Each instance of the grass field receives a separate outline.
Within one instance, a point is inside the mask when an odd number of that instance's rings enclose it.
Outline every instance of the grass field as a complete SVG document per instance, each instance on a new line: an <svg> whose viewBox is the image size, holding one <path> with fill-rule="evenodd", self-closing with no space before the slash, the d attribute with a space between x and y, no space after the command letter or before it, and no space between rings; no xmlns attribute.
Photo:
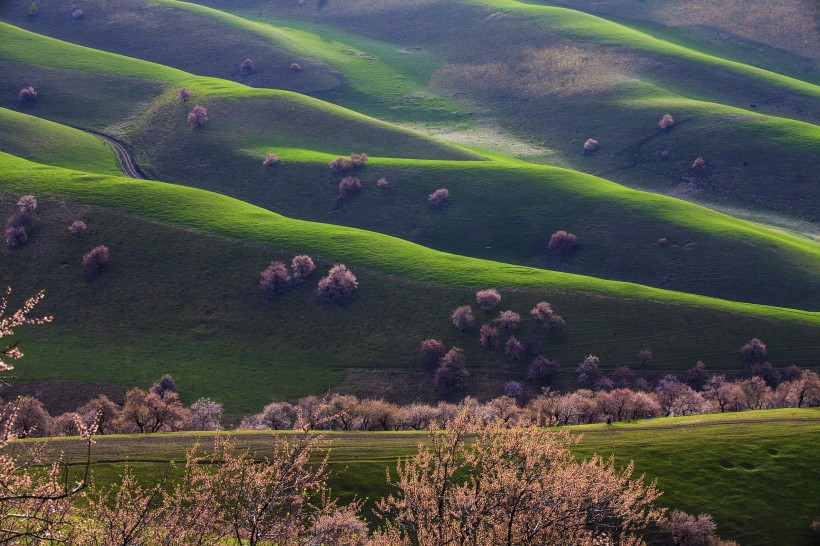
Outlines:
<svg viewBox="0 0 820 546"><path fill-rule="evenodd" d="M811 543L812 535L809 525L820 511L820 500L813 493L820 485L820 473L816 464L817 454L816 438L820 430L820 411L786 409L677 418L665 418L629 423L572 427L572 431L583 435L583 441L575 450L577 457L614 454L618 465L633 459L637 473L658 479L659 488L665 492L660 504L692 513L708 512L714 516L720 536L748 545L794 545ZM385 479L386 469L395 472L396 460L413 454L426 437L424 433L331 433L325 435L331 442L330 468L334 493L347 499L355 496L373 501L389 492ZM186 448L199 441L204 449L209 449L213 433L176 433L168 434L99 437L94 449L92 469L99 484L115 480L126 462L142 480L152 483L167 474L172 480L175 472L167 461L183 462ZM239 444L253 449L261 458L268 454L274 433L235 433ZM65 451L72 461L80 459L80 443L76 439L50 439L50 449Z"/></svg>
<svg viewBox="0 0 820 546"><path fill-rule="evenodd" d="M164 372L174 374L188 403L204 395L224 401L231 417L254 411L273 398L289 398L336 387L371 396L435 398L433 389L407 391L407 385L429 382L432 372L415 357L419 341L432 335L465 348L472 377L468 391L483 397L498 394L504 381L524 376L524 367L480 349L474 329L459 334L448 321L450 310L473 299L475 290L492 285L502 290L504 305L525 315L535 302L547 298L568 321L565 335L548 341L535 323L527 322L516 335L538 340L544 352L565 365L564 382L570 387L573 366L589 353L600 354L605 369L634 362L641 347L652 346L656 361L641 373L650 377L687 369L700 358L714 371L742 372L745 367L735 351L753 335L765 339L775 365L817 366L818 313L751 305L445 254L376 233L289 219L222 196L184 187L67 171L2 156L6 215L18 194L34 192L41 200L41 222L27 245L18 250L2 249L6 267L0 282L13 285L21 296L44 287L50 291L44 310L59 320L26 340L26 351L33 365L20 368L19 379L67 379L127 386L149 383ZM269 303L258 295L258 273L273 259L285 259L306 251L319 261L321 272L337 260L353 268L362 285L359 293L343 308L319 303L310 282ZM112 248L112 266L94 282L85 281L78 261L83 252L102 242ZM85 220L90 230L80 239L70 237L64 228L77 217ZM494 315L480 313L479 320L490 321Z"/></svg>

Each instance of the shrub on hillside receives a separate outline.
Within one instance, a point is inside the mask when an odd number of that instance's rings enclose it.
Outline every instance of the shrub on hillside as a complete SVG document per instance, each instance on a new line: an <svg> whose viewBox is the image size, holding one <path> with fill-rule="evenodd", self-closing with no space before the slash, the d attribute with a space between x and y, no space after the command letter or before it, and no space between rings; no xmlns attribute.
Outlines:
<svg viewBox="0 0 820 546"><path fill-rule="evenodd" d="M341 174L353 169L361 167L369 160L368 156L364 153L359 154L357 153L351 153L349 157L339 156L328 163L328 167L336 174Z"/></svg>
<svg viewBox="0 0 820 546"><path fill-rule="evenodd" d="M203 107L199 105L195 105L187 117L188 122L193 125L199 127L204 125L208 120L207 114L207 110Z"/></svg>
<svg viewBox="0 0 820 546"><path fill-rule="evenodd" d="M599 370L600 358L594 355L588 355L583 362L578 365L576 369L577 379L580 384L590 386L594 385L599 380Z"/></svg>
<svg viewBox="0 0 820 546"><path fill-rule="evenodd" d="M505 329L514 329L518 327L520 323L521 319L520 315L510 310L500 312L500 316L493 321L498 324Z"/></svg>
<svg viewBox="0 0 820 546"><path fill-rule="evenodd" d="M92 249L87 253L83 255L81 262L86 276L92 278L105 268L110 263L110 252L108 247L104 245L98 245Z"/></svg>
<svg viewBox="0 0 820 546"><path fill-rule="evenodd" d="M362 187L360 179L352 176L349 176L342 179L338 185L339 191L339 199L342 200L346 199L349 196L359 191Z"/></svg>
<svg viewBox="0 0 820 546"><path fill-rule="evenodd" d="M28 234L26 228L22 226L8 226L5 230L5 239L6 245L10 248L15 248L24 245L28 239Z"/></svg>
<svg viewBox="0 0 820 546"><path fill-rule="evenodd" d="M496 307L501 302L501 294L495 289L489 288L491 289L484 289L476 292L476 301L482 310L487 311Z"/></svg>
<svg viewBox="0 0 820 546"><path fill-rule="evenodd" d="M505 345L505 353L508 358L515 361L519 361L522 357L525 351L524 345L514 336L510 336L508 340Z"/></svg>
<svg viewBox="0 0 820 546"><path fill-rule="evenodd" d="M37 98L38 94L34 87L30 86L21 89L18 94L18 98L19 102L25 104L34 102Z"/></svg>
<svg viewBox="0 0 820 546"><path fill-rule="evenodd" d="M661 130L665 130L674 125L674 120L671 115L667 113L662 117L658 123L658 125Z"/></svg>
<svg viewBox="0 0 820 546"><path fill-rule="evenodd" d="M293 272L293 279L300 282L307 278L317 268L309 255L297 255L292 259L291 268Z"/></svg>
<svg viewBox="0 0 820 546"><path fill-rule="evenodd" d="M599 145L598 141L592 138L588 138L583 145L584 152L588 154L592 153L598 149Z"/></svg>
<svg viewBox="0 0 820 546"><path fill-rule="evenodd" d="M33 0L30 5L29 8L29 16L30 18L34 18L38 15L39 11L38 4L37 6L36 0Z"/></svg>
<svg viewBox="0 0 820 546"><path fill-rule="evenodd" d="M498 343L499 334L498 329L493 327L488 324L483 324L480 329L480 336L479 340L483 348L490 350L494 350Z"/></svg>
<svg viewBox="0 0 820 546"><path fill-rule="evenodd" d="M34 212L38 205L36 198L32 195L25 195L19 199L16 205L21 213L26 213L30 214Z"/></svg>
<svg viewBox="0 0 820 546"><path fill-rule="evenodd" d="M87 230L87 225L81 220L77 220L68 225L67 231L72 234L80 235Z"/></svg>
<svg viewBox="0 0 820 546"><path fill-rule="evenodd" d="M183 87L181 88L180 88L177 94L177 99L183 101L181 102L186 102L192 97L192 93L187 88Z"/></svg>
<svg viewBox="0 0 820 546"><path fill-rule="evenodd" d="M265 297L270 298L283 291L291 284L291 277L286 267L282 262L272 261L268 268L267 268L260 273L260 287Z"/></svg>
<svg viewBox="0 0 820 546"><path fill-rule="evenodd" d="M381 189L385 189L389 186L389 182L386 178L382 177L377 182L377 187Z"/></svg>
<svg viewBox="0 0 820 546"><path fill-rule="evenodd" d="M444 344L439 340L430 338L422 341L419 352L423 359L429 363L437 362L443 356L445 352Z"/></svg>
<svg viewBox="0 0 820 546"><path fill-rule="evenodd" d="M256 72L255 66L253 62L250 58L246 58L240 65L239 69L242 76L248 76Z"/></svg>
<svg viewBox="0 0 820 546"><path fill-rule="evenodd" d="M651 362L654 358L654 355L651 349L647 347L644 347L638 352L637 357L638 361L640 362L641 366L645 366Z"/></svg>
<svg viewBox="0 0 820 546"><path fill-rule="evenodd" d="M704 174L708 173L709 167L707 161L701 157L697 157L693 162L690 167L692 171L698 174Z"/></svg>
<svg viewBox="0 0 820 546"><path fill-rule="evenodd" d="M702 391L709 379L709 374L706 369L705 363L701 361L698 361L693 368L688 371L685 380L686 384L696 391Z"/></svg>
<svg viewBox="0 0 820 546"><path fill-rule="evenodd" d="M428 196L428 202L432 207L437 208L441 208L449 202L450 195L448 190L444 188L441 188L436 190Z"/></svg>
<svg viewBox="0 0 820 546"><path fill-rule="evenodd" d="M553 382L558 376L560 372L560 367L557 361L539 355L533 359L527 369L527 376L528 380L549 384Z"/></svg>
<svg viewBox="0 0 820 546"><path fill-rule="evenodd" d="M728 543L719 540L715 533L717 528L710 514L701 514L696 517L676 509L671 512L666 520L662 521L659 525L661 533L662 544L669 546L728 546Z"/></svg>
<svg viewBox="0 0 820 546"><path fill-rule="evenodd" d="M547 301L543 301L536 304L530 312L531 316L539 323L544 325L550 335L556 335L561 333L565 325L565 322L563 318L552 310L551 306Z"/></svg>
<svg viewBox="0 0 820 546"><path fill-rule="evenodd" d="M520 404L523 398L523 388L520 382L514 381L507 381L504 386L504 392L505 396L511 398L515 400Z"/></svg>
<svg viewBox="0 0 820 546"><path fill-rule="evenodd" d="M767 354L767 347L759 338L752 338L750 341L742 346L739 351L744 360L750 363L754 363L763 362Z"/></svg>
<svg viewBox="0 0 820 546"><path fill-rule="evenodd" d="M343 264L338 264L330 269L328 275L320 280L317 287L317 294L321 297L336 302L340 302L348 297L358 289L358 283L354 274Z"/></svg>
<svg viewBox="0 0 820 546"><path fill-rule="evenodd" d="M72 18L76 20L80 19L84 17L84 13L82 9L77 9L72 12Z"/></svg>
<svg viewBox="0 0 820 546"><path fill-rule="evenodd" d="M579 245L577 236L564 230L559 230L552 234L549 240L548 247L549 251L559 255L568 255L577 249Z"/></svg>
<svg viewBox="0 0 820 546"><path fill-rule="evenodd" d="M290 69L292 73L297 73L302 71L302 67L297 63L293 63L290 65Z"/></svg>
<svg viewBox="0 0 820 546"><path fill-rule="evenodd" d="M454 325L459 331L464 331L473 325L474 321L473 311L469 305L463 305L456 308L452 313L451 318Z"/></svg>
<svg viewBox="0 0 820 546"><path fill-rule="evenodd" d="M438 391L442 394L451 394L462 389L469 374L465 365L466 361L462 349L453 346L441 359L439 367L436 371L434 377L434 381Z"/></svg>
<svg viewBox="0 0 820 546"><path fill-rule="evenodd" d="M270 167L278 163L279 159L276 153L270 152L266 154L266 155L262 163L264 167Z"/></svg>
<svg viewBox="0 0 820 546"><path fill-rule="evenodd" d="M751 368L752 375L758 377L764 380L767 385L773 389L777 387L781 380L781 374L768 362L754 364Z"/></svg>

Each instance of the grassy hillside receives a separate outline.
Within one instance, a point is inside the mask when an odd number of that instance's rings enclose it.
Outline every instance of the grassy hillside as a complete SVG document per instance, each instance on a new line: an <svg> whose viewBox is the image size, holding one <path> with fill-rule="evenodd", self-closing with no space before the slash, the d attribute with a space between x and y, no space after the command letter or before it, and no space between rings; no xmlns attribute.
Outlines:
<svg viewBox="0 0 820 546"><path fill-rule="evenodd" d="M448 255L380 234L294 220L219 195L178 186L95 175L38 165L2 155L3 216L8 215L17 196L32 192L41 200L39 225L23 248L1 250L5 264L0 283L13 285L20 297L45 287L49 293L43 310L58 317L57 323L25 335L29 365L20 368L20 379L72 379L125 386L148 383L166 371L178 378L187 402L206 395L224 400L231 415L256 409L267 400L320 392L332 387L373 396L435 398L433 389L417 389L431 380L432 372L415 356L420 340L432 336L465 348L472 377L467 391L483 397L497 394L505 380L524 378L525 367L479 347L476 327L461 334L450 325L449 314L455 306L473 301L475 291L492 285L502 290L503 306L525 315L536 302L547 298L567 321L566 334L549 340L538 325L528 320L515 335L536 342L542 352L562 362L566 387L572 384L574 365L590 353L599 354L606 370L625 363L637 367L637 352L647 345L655 351L655 363L640 372L650 377L687 369L700 358L713 370L741 372L746 368L737 354L738 347L754 335L767 341L770 360L777 365L817 366L818 314L736 303L622 283ZM297 286L272 303L260 297L257 275L273 259L286 260L305 251L319 261L320 269L313 281ZM343 307L318 302L313 284L336 260L348 264L359 278L361 290ZM101 242L111 247L112 265L93 283L83 278L80 255ZM65 233L66 225L81 217L90 228L80 239ZM478 322L493 320L495 314L478 312Z"/></svg>
<svg viewBox="0 0 820 546"><path fill-rule="evenodd" d="M114 151L109 144L87 133L35 117L0 108L0 151L29 159L35 162L101 174L120 175L121 171Z"/></svg>
<svg viewBox="0 0 820 546"><path fill-rule="evenodd" d="M201 3L238 13L250 20L280 21L284 18L310 21L308 27L326 29L328 25L393 42L397 48L416 47L448 63L433 76L433 87L479 101L485 116L499 118L508 130L553 153L546 155L554 162L556 154L563 165L612 178L619 182L716 204L771 211L788 216L817 220L816 202L817 180L812 174L820 168L814 155L802 154L801 142L816 147L818 136L816 126L793 125L782 117L816 123L820 116L817 106L820 89L815 85L669 41L628 26L564 8L530 5L512 1L451 1L409 6L399 2L327 4L318 9L313 5L269 4L251 0L225 2L214 0ZM667 111L680 121L698 118L637 158L621 153L655 134L658 120ZM688 166L697 155L708 159L713 168L708 178L689 182ZM583 157L581 145L589 136L598 139L602 148L594 159ZM768 182L775 173L790 189L783 192ZM747 138L750 124L759 138L751 145ZM772 117L753 116L757 111ZM366 21L357 14L367 11Z"/></svg>
<svg viewBox="0 0 820 546"><path fill-rule="evenodd" d="M795 410L787 409L682 418L666 418L612 426L598 425L573 427L573 431L584 435L575 451L579 457L614 453L618 464L634 459L637 473L657 478L664 493L660 504L692 513L708 512L713 515L720 535L747 545L794 545L811 543L812 535L809 525L820 509L818 498L808 493L820 486L820 473L814 463L816 448L814 440L820 431L820 416L817 410ZM395 472L395 459L413 454L419 441L424 439L424 433L389 433L330 433L326 436L332 441L330 465L334 493L373 500L389 492L385 479L385 468ZM94 448L94 474L101 483L116 479L126 460L140 478L152 481L168 472L167 461L184 459L185 449L199 439L207 450L211 434L176 433L139 436L101 436ZM261 457L269 453L271 433L236 433L240 445L252 447ZM50 445L55 450L65 450L71 457L80 458L79 442L73 439L52 439Z"/></svg>

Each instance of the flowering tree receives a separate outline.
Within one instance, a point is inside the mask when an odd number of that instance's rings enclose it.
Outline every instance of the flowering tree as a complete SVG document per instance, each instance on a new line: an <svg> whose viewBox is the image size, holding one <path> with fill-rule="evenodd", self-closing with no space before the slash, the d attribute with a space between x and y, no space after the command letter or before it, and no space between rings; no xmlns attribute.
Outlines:
<svg viewBox="0 0 820 546"><path fill-rule="evenodd" d="M80 19L84 17L84 13L82 9L77 9L72 12L72 18L76 20Z"/></svg>
<svg viewBox="0 0 820 546"><path fill-rule="evenodd" d="M343 200L360 190L362 186L360 179L352 176L349 176L342 179L338 185L339 191L338 199Z"/></svg>
<svg viewBox="0 0 820 546"><path fill-rule="evenodd" d="M505 311L502 311L497 319L493 320L505 329L514 329L518 327L520 323L521 319L519 314L509 310Z"/></svg>
<svg viewBox="0 0 820 546"><path fill-rule="evenodd" d="M369 160L368 156L364 153L352 153L347 157L339 156L328 163L328 167L336 174L340 174L353 169L361 167Z"/></svg>
<svg viewBox="0 0 820 546"><path fill-rule="evenodd" d="M550 335L559 334L563 329L565 325L564 319L553 310L548 302L543 301L536 304L529 314L539 323L544 325Z"/></svg>
<svg viewBox="0 0 820 546"><path fill-rule="evenodd" d="M28 86L20 90L18 94L18 101L24 104L35 102L38 94L34 87Z"/></svg>
<svg viewBox="0 0 820 546"><path fill-rule="evenodd" d="M290 65L290 69L292 73L297 73L302 71L302 67L297 63L293 63Z"/></svg>
<svg viewBox="0 0 820 546"><path fill-rule="evenodd" d="M317 268L309 255L297 255L292 259L291 266L294 281L300 282L306 279Z"/></svg>
<svg viewBox="0 0 820 546"><path fill-rule="evenodd" d="M240 65L240 74L243 76L248 76L256 72L255 66L253 62L250 58L246 58Z"/></svg>
<svg viewBox="0 0 820 546"><path fill-rule="evenodd" d="M279 160L278 155L272 152L266 153L266 155L262 163L264 167L271 167L276 164Z"/></svg>
<svg viewBox="0 0 820 546"><path fill-rule="evenodd" d="M38 205L37 200L34 195L26 195L21 197L18 201L16 205L21 213L27 213L31 214L36 209Z"/></svg>
<svg viewBox="0 0 820 546"><path fill-rule="evenodd" d="M67 229L68 232L76 235L80 235L87 230L87 225L81 220L76 220L69 225Z"/></svg>
<svg viewBox="0 0 820 546"><path fill-rule="evenodd" d="M763 362L767 354L767 348L764 342L757 338L752 338L749 342L743 345L740 349L740 353L744 360L750 363L754 363Z"/></svg>
<svg viewBox="0 0 820 546"><path fill-rule="evenodd" d="M189 423L186 428L193 430L217 430L223 414L223 405L208 398L202 397L190 406L191 414Z"/></svg>
<svg viewBox="0 0 820 546"><path fill-rule="evenodd" d="M98 274L110 261L110 252L108 247L104 245L98 245L82 256L82 264L86 274L90 278L92 278Z"/></svg>
<svg viewBox="0 0 820 546"><path fill-rule="evenodd" d="M331 268L327 276L321 279L318 284L317 293L320 297L334 301L341 302L357 290L359 285L355 276L344 264L338 264Z"/></svg>
<svg viewBox="0 0 820 546"><path fill-rule="evenodd" d="M479 290L476 294L476 300L482 310L486 311L494 308L501 302L501 294L495 289L491 289Z"/></svg>
<svg viewBox="0 0 820 546"><path fill-rule="evenodd" d="M555 360L551 360L544 356L539 355L533 359L527 369L527 378L532 381L540 382L549 384L557 378L560 372L559 363Z"/></svg>
<svg viewBox="0 0 820 546"><path fill-rule="evenodd" d="M287 269L283 263L274 260L271 265L260 273L260 287L263 293L266 297L270 298L283 291L291 282L291 277Z"/></svg>
<svg viewBox="0 0 820 546"><path fill-rule="evenodd" d="M418 453L410 460L399 463L395 481L396 493L379 502L378 507L384 523L373 543L378 546L449 544L505 545L526 544L593 544L605 538L607 543L639 545L645 544L640 534L650 523L660 520L664 511L652 505L661 494L654 483L646 485L643 477L632 479L633 466L631 462L623 471L616 470L613 459L606 461L596 456L586 461L577 461L569 449L578 442L566 432L557 433L536 427L508 427L500 420L483 427L472 421L468 411L463 411L440 431L431 431L428 445L419 444Z"/></svg>
<svg viewBox="0 0 820 546"><path fill-rule="evenodd" d="M473 311L469 305L463 305L456 308L451 315L452 321L456 328L460 331L464 331L473 325L474 321Z"/></svg>
<svg viewBox="0 0 820 546"><path fill-rule="evenodd" d="M197 127L203 126L208 120L207 111L205 108L199 105L196 105L187 116L187 119L189 123Z"/></svg>
<svg viewBox="0 0 820 546"><path fill-rule="evenodd" d="M183 102L187 102L192 96L192 95L191 91L184 87L181 87L178 92L177 95L177 99L182 101Z"/></svg>
<svg viewBox="0 0 820 546"><path fill-rule="evenodd" d="M589 355L584 360L584 361L577 366L576 371L578 382L584 385L594 385L599 377L599 372L598 370L600 362L599 356Z"/></svg>
<svg viewBox="0 0 820 546"><path fill-rule="evenodd" d="M519 361L523 355L525 351L524 345L514 336L511 335L505 345L505 353L508 358L515 361Z"/></svg>
<svg viewBox="0 0 820 546"><path fill-rule="evenodd" d="M431 363L436 362L444 355L445 351L444 345L440 340L434 339L427 339L421 342L420 353L424 360Z"/></svg>
<svg viewBox="0 0 820 546"><path fill-rule="evenodd" d="M444 188L441 188L436 190L428 196L428 202L432 207L437 208L441 208L448 203L450 195L448 190Z"/></svg>
<svg viewBox="0 0 820 546"><path fill-rule="evenodd" d="M436 386L440 393L445 394L450 394L463 388L469 374L465 367L466 360L463 353L463 350L457 347L453 347L441 358L439 367L435 373L434 379Z"/></svg>
<svg viewBox="0 0 820 546"><path fill-rule="evenodd" d="M498 343L499 334L498 329L493 327L488 324L483 324L480 329L480 336L479 340L483 348L490 350L494 350Z"/></svg>
<svg viewBox="0 0 820 546"><path fill-rule="evenodd" d="M690 167L692 171L698 174L705 174L708 172L709 168L707 161L701 157L698 156L693 162Z"/></svg>
<svg viewBox="0 0 820 546"><path fill-rule="evenodd" d="M45 295L44 291L40 291L37 295L25 301L23 307L7 316L8 300L12 290L9 286L0 302L0 340L12 336L17 328L26 325L39 325L51 322L54 317L46 316L35 318L29 316L35 307L41 302ZM0 341L0 372L12 370L13 366L8 362L20 359L23 355L17 343L6 344Z"/></svg>
<svg viewBox="0 0 820 546"><path fill-rule="evenodd" d="M663 116L658 123L658 125L661 130L665 130L674 125L674 118L668 113L663 115Z"/></svg>
<svg viewBox="0 0 820 546"><path fill-rule="evenodd" d="M6 243L9 248L15 248L21 246L27 242L28 238L28 233L25 227L21 226L8 226L5 230L5 239Z"/></svg>
<svg viewBox="0 0 820 546"><path fill-rule="evenodd" d="M385 189L389 186L389 182L386 178L382 177L377 182L377 187L381 189Z"/></svg>
<svg viewBox="0 0 820 546"><path fill-rule="evenodd" d="M549 240L548 249L552 252L559 255L567 255L574 251L578 248L578 239L576 235L564 230L559 230L552 234Z"/></svg>
<svg viewBox="0 0 820 546"><path fill-rule="evenodd" d="M597 150L599 146L598 140L592 138L588 138L584 143L583 148L585 153L591 153Z"/></svg>

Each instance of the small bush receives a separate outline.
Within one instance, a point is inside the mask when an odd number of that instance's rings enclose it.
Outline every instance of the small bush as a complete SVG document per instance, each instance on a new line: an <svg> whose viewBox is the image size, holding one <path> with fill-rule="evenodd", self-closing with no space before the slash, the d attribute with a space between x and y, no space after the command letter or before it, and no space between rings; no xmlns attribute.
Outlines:
<svg viewBox="0 0 820 546"><path fill-rule="evenodd" d="M445 353L445 349L443 344L440 340L434 339L427 339L421 342L420 351L419 351L423 359L429 363L437 362Z"/></svg>
<svg viewBox="0 0 820 546"><path fill-rule="evenodd" d="M477 292L476 295L476 300L482 310L486 311L494 308L501 302L501 294L495 289L485 289Z"/></svg>
<svg viewBox="0 0 820 546"><path fill-rule="evenodd" d="M33 0L30 5L29 8L29 17L32 18L36 17L39 13L39 9L37 3Z"/></svg>
<svg viewBox="0 0 820 546"><path fill-rule="evenodd" d="M68 232L74 234L79 235L87 230L87 226L84 222L80 220L76 220L69 225L67 229Z"/></svg>
<svg viewBox="0 0 820 546"><path fill-rule="evenodd" d="M473 325L474 321L473 311L469 305L463 305L456 308L453 312L451 317L454 325L459 331L464 331Z"/></svg>
<svg viewBox="0 0 820 546"><path fill-rule="evenodd" d="M38 204L36 198L32 195L25 195L19 199L16 205L21 213L33 213L34 210L36 210Z"/></svg>
<svg viewBox="0 0 820 546"><path fill-rule="evenodd" d="M328 163L328 167L336 174L341 174L362 166L369 160L367 154L361 153L362 154L352 153L349 157L339 156Z"/></svg>
<svg viewBox="0 0 820 546"><path fill-rule="evenodd" d="M658 123L658 125L661 130L665 130L674 125L674 120L671 115L667 113L662 117Z"/></svg>
<svg viewBox="0 0 820 546"><path fill-rule="evenodd" d="M645 366L654 359L654 355L651 349L645 347L638 352L637 357L640 362L642 366Z"/></svg>
<svg viewBox="0 0 820 546"><path fill-rule="evenodd" d="M264 167L270 167L278 163L279 159L276 153L270 152L266 154L266 155L262 163Z"/></svg>
<svg viewBox="0 0 820 546"><path fill-rule="evenodd" d="M110 263L110 252L108 247L104 245L100 245L91 249L91 250L82 257L82 265L87 276L92 277L96 275Z"/></svg>
<svg viewBox="0 0 820 546"><path fill-rule="evenodd" d="M204 125L208 120L207 114L207 110L203 107L197 104L189 113L187 117L188 122L193 125L198 127Z"/></svg>
<svg viewBox="0 0 820 546"><path fill-rule="evenodd" d="M290 66L290 71L293 73L297 73L302 71L302 67L297 63L292 63Z"/></svg>
<svg viewBox="0 0 820 546"><path fill-rule="evenodd" d="M527 369L527 380L545 383L551 383L557 378L560 372L560 368L558 362L543 356L536 356L531 362Z"/></svg>
<svg viewBox="0 0 820 546"><path fill-rule="evenodd" d="M756 363L763 362L767 354L767 347L759 338L752 338L749 342L743 345L740 349L740 354L742 355L743 359L750 363Z"/></svg>
<svg viewBox="0 0 820 546"><path fill-rule="evenodd" d="M656 244L659 246L664 247L668 245L668 239L665 237L661 237L657 239Z"/></svg>
<svg viewBox="0 0 820 546"><path fill-rule="evenodd" d="M599 146L598 141L592 138L588 138L584 143L583 148L586 153L591 153L597 150Z"/></svg>
<svg viewBox="0 0 820 546"><path fill-rule="evenodd" d="M439 368L435 372L434 380L438 391L442 394L450 394L463 388L469 374L465 365L466 361L462 349L453 346L441 359Z"/></svg>
<svg viewBox="0 0 820 546"><path fill-rule="evenodd" d="M436 190L428 196L428 203L435 208L440 208L447 204L449 200L450 195L448 190L444 188L441 188Z"/></svg>
<svg viewBox="0 0 820 546"><path fill-rule="evenodd" d="M662 544L670 546L714 546L719 544L715 532L717 527L709 514L702 514L693 516L679 510L673 510L667 519L658 525L662 535Z"/></svg>
<svg viewBox="0 0 820 546"><path fill-rule="evenodd" d="M31 213L27 212L18 212L9 217L6 222L6 227L23 227L29 230L34 224L34 217Z"/></svg>
<svg viewBox="0 0 820 546"><path fill-rule="evenodd" d="M242 76L248 76L256 72L255 66L253 62L250 58L246 58L240 65L239 71Z"/></svg>
<svg viewBox="0 0 820 546"><path fill-rule="evenodd" d="M559 230L551 235L548 245L549 251L559 255L567 255L576 250L579 246L577 236L564 230Z"/></svg>
<svg viewBox="0 0 820 546"><path fill-rule="evenodd" d="M74 20L80 19L84 17L84 13L82 9L77 9L72 12L72 16Z"/></svg>
<svg viewBox="0 0 820 546"><path fill-rule="evenodd" d="M178 91L177 95L177 99L183 101L181 102L186 102L191 98L192 94L187 88L183 87Z"/></svg>
<svg viewBox="0 0 820 546"><path fill-rule="evenodd" d="M692 171L698 174L704 174L708 173L709 169L707 161L701 157L697 157L693 162L690 167Z"/></svg>
<svg viewBox="0 0 820 546"><path fill-rule="evenodd" d="M493 321L506 329L514 329L518 327L520 323L521 319L520 315L510 310L508 310L500 313L499 317Z"/></svg>
<svg viewBox="0 0 820 546"><path fill-rule="evenodd" d="M5 242L9 248L15 248L23 245L28 239L27 229L23 226L8 226L5 231Z"/></svg>
<svg viewBox="0 0 820 546"><path fill-rule="evenodd" d="M377 187L381 189L386 189L389 185L389 184L386 178L380 178L377 182Z"/></svg>
<svg viewBox="0 0 820 546"><path fill-rule="evenodd" d="M498 343L499 334L498 329L493 327L488 324L484 324L480 329L480 343L485 349L494 350Z"/></svg>
<svg viewBox="0 0 820 546"><path fill-rule="evenodd" d="M523 344L514 336L510 336L510 337L505 345L505 353L508 358L515 361L519 361L524 354L525 348Z"/></svg>
<svg viewBox="0 0 820 546"><path fill-rule="evenodd" d="M339 190L339 198L342 200L355 193L359 191L362 187L361 181L357 177L349 176L342 179L338 186Z"/></svg>
<svg viewBox="0 0 820 546"><path fill-rule="evenodd" d="M20 89L18 94L18 98L19 102L25 104L34 102L37 98L38 94L36 90L31 86Z"/></svg>
<svg viewBox="0 0 820 546"><path fill-rule="evenodd" d="M358 283L354 274L343 264L337 264L329 271L328 275L320 280L317 287L317 295L328 300L338 302L342 301L348 297L358 289Z"/></svg>
<svg viewBox="0 0 820 546"><path fill-rule="evenodd" d="M307 278L316 268L314 263L310 256L306 255L298 255L293 258L291 265L294 280L301 281Z"/></svg>
<svg viewBox="0 0 820 546"><path fill-rule="evenodd" d="M291 279L289 272L282 262L272 261L270 266L260 273L260 287L265 297L271 298L282 291L290 285Z"/></svg>
<svg viewBox="0 0 820 546"><path fill-rule="evenodd" d="M578 382L583 385L592 386L599 380L599 367L600 361L599 357L592 355L588 355L583 362L579 364L576 370Z"/></svg>

